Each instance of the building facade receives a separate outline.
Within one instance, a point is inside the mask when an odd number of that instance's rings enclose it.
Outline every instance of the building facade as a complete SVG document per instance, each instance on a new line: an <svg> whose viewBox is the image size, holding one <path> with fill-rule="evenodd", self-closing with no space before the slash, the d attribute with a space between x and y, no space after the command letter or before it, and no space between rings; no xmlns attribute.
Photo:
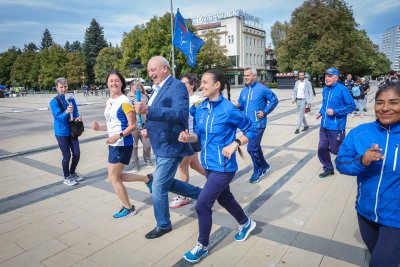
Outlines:
<svg viewBox="0 0 400 267"><path fill-rule="evenodd" d="M383 52L391 62L391 69L396 71L400 71L400 25L397 25L397 26L390 28L386 30L385 31L382 37L382 41L381 52Z"/></svg>
<svg viewBox="0 0 400 267"><path fill-rule="evenodd" d="M232 62L232 69L226 71L226 75L232 85L243 85L243 72L245 68L250 67L256 68L260 76L263 80L266 76L266 42L265 44L266 33L263 27L262 20L247 13L241 10L227 12L204 16L200 16L191 20L196 28L196 35L204 39L207 34L211 31L218 34L220 45L228 49L226 54Z"/></svg>

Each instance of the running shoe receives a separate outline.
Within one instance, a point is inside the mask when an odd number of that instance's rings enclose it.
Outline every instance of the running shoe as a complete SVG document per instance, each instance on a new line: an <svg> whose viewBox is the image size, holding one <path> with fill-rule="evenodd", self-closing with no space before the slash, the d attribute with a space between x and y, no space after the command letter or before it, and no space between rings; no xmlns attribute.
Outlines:
<svg viewBox="0 0 400 267"><path fill-rule="evenodd" d="M123 218L135 215L136 213L135 207L133 204L132 207L129 209L128 209L124 207L121 208L120 211L114 214L113 217L119 219L119 218Z"/></svg>
<svg viewBox="0 0 400 267"><path fill-rule="evenodd" d="M198 263L200 260L208 255L208 248L199 243L197 243L197 244L192 250L185 253L183 257L184 257L184 259L191 263Z"/></svg>
<svg viewBox="0 0 400 267"><path fill-rule="evenodd" d="M169 203L169 207L173 209L179 208L190 203L191 201L191 199L187 197L182 196L178 196L174 198L172 202Z"/></svg>
<svg viewBox="0 0 400 267"><path fill-rule="evenodd" d="M244 225L240 225L238 229L238 233L234 236L234 239L237 241L245 241L250 233L254 230L256 226L256 222L255 222L249 218L247 223Z"/></svg>

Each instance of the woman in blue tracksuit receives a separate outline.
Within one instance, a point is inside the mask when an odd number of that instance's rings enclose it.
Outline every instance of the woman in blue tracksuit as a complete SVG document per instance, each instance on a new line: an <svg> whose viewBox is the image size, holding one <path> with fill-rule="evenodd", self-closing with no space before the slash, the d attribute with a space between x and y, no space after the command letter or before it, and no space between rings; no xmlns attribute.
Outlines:
<svg viewBox="0 0 400 267"><path fill-rule="evenodd" d="M384 86L377 91L375 98L375 113L377 118L375 122L360 125L351 131L342 144L335 162L340 173L357 176L358 192L356 202L356 207L361 235L371 255L370 266L400 266L400 147L400 84Z"/></svg>
<svg viewBox="0 0 400 267"><path fill-rule="evenodd" d="M51 100L50 105L51 110L54 120L54 133L60 149L62 153L62 165L64 177L64 185L72 186L77 184L84 179L75 172L80 158L80 150L78 138L73 138L70 133L69 122L70 118L81 121L82 119L79 113L75 100L72 95L67 98L65 96L68 90L68 80L65 78L58 78L55 82L58 95ZM71 158L71 151L72 153L72 161Z"/></svg>
<svg viewBox="0 0 400 267"><path fill-rule="evenodd" d="M200 139L202 148L201 153L201 162L206 172L206 176L207 180L198 198L196 205L196 211L198 215L199 225L199 236L197 245L190 251L184 254L184 258L190 262L195 263L209 254L207 248L212 225L212 208L216 200L222 206L239 222L239 231L234 237L236 241L244 241L255 227L256 223L246 216L244 212L230 191L229 185L233 178L238 168L235 155L235 152L241 144L247 144L248 140L254 138L255 130L250 120L237 108L228 100L223 97L221 93L225 86L225 77L219 70L209 70L203 74L201 82L202 94L206 99L198 106L195 117L196 125L194 133L190 133L186 130L180 134L179 139L182 142L195 142ZM241 129L244 134L237 139L235 138L237 128Z"/></svg>

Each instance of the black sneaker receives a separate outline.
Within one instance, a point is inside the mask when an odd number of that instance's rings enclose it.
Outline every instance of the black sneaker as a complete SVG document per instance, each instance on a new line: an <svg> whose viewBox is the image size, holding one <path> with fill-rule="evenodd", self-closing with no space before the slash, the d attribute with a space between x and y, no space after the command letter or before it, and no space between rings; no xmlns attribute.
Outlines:
<svg viewBox="0 0 400 267"><path fill-rule="evenodd" d="M363 109L364 112L367 112L367 109Z"/></svg>
<svg viewBox="0 0 400 267"><path fill-rule="evenodd" d="M322 173L319 174L320 179L321 178L325 178L331 175L334 175L334 171L333 170L331 171L326 171Z"/></svg>
<svg viewBox="0 0 400 267"><path fill-rule="evenodd" d="M309 128L309 126L305 126L302 131L307 131Z"/></svg>
<svg viewBox="0 0 400 267"><path fill-rule="evenodd" d="M294 133L297 134L301 133L300 132L299 129L296 129Z"/></svg>

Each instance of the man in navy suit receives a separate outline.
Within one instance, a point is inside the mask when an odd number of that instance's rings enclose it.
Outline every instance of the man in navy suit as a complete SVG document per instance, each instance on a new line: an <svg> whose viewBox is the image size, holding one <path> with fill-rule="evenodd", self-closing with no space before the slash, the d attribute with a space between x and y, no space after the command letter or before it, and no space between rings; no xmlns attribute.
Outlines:
<svg viewBox="0 0 400 267"><path fill-rule="evenodd" d="M172 229L169 212L168 191L195 199L197 199L202 189L173 178L183 157L194 154L192 147L187 143L178 142L179 133L188 129L189 98L186 86L180 81L172 77L170 73L170 66L167 60L161 56L154 56L148 63L147 67L148 73L154 83L153 87L154 91L150 98L148 103L140 102L135 102L135 112L141 114L147 114L147 118L146 129L142 131L143 136L148 136L156 158L156 169L153 175L153 207L157 225L153 230L146 234L147 239L157 238L171 231Z"/></svg>

